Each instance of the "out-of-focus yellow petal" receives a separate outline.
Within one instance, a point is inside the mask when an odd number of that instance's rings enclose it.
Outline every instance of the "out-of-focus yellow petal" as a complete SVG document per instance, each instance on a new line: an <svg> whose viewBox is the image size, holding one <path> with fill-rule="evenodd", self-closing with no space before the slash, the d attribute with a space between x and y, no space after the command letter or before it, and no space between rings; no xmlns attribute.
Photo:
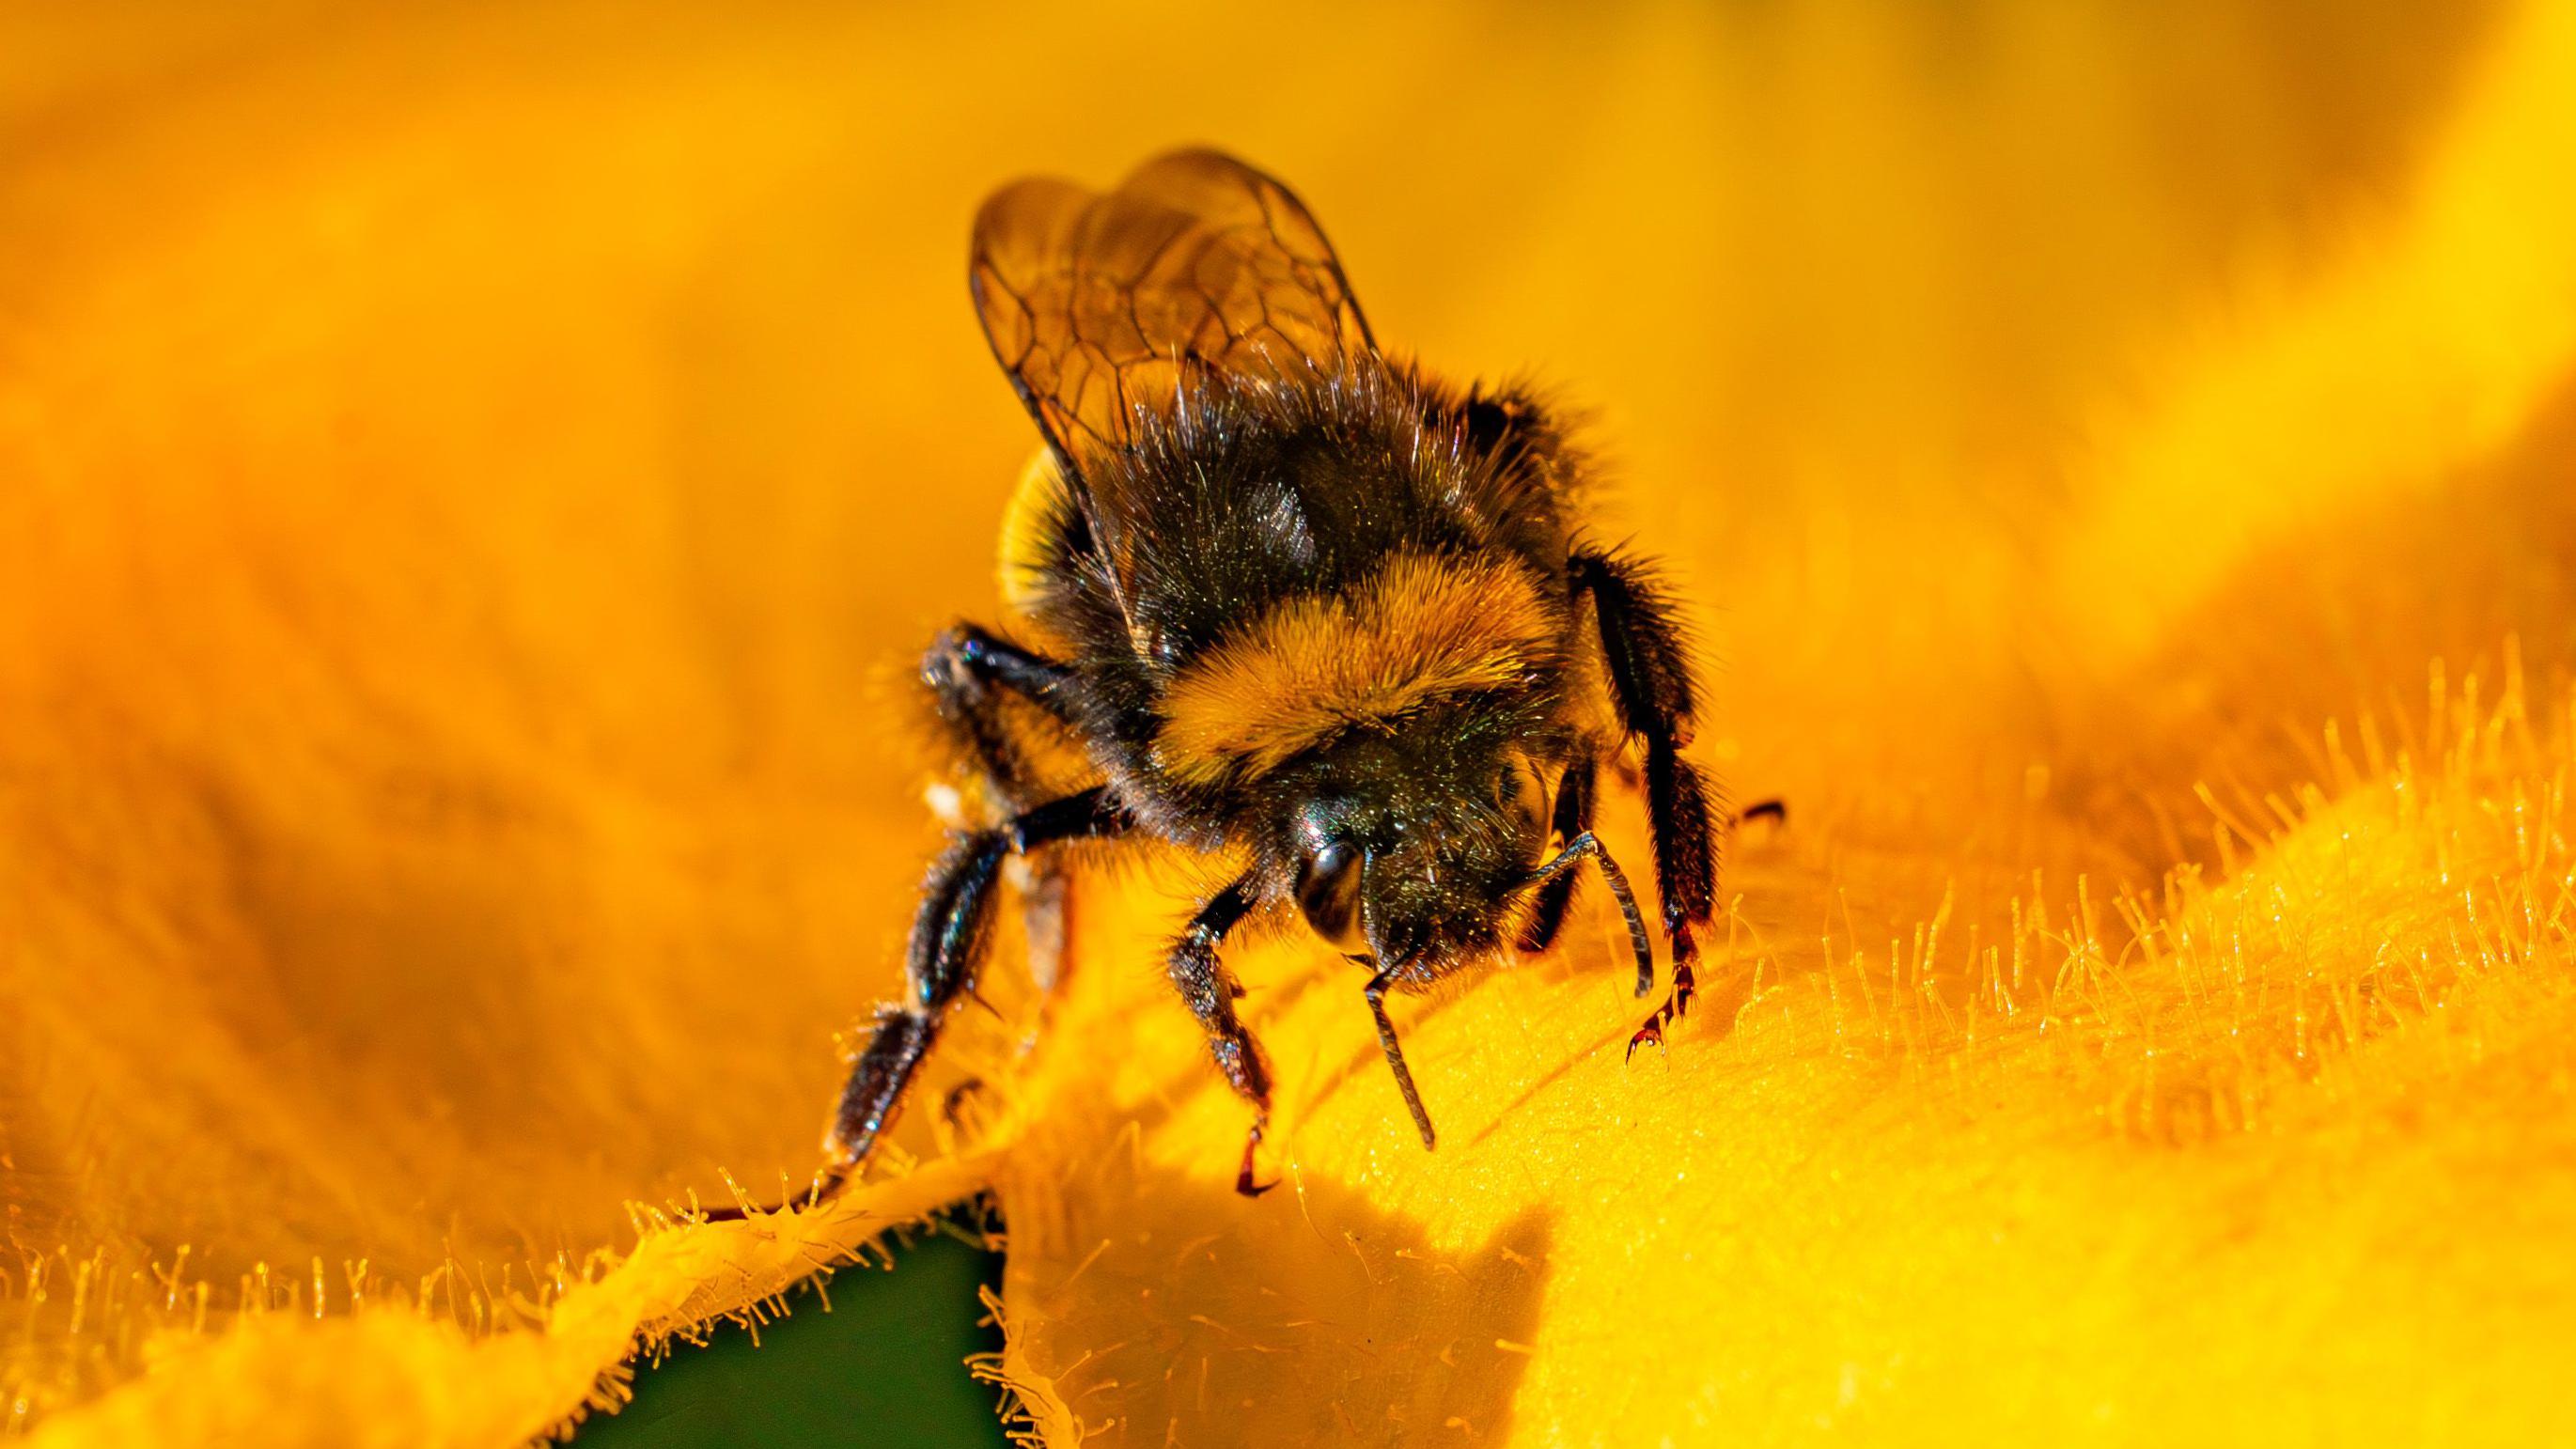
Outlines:
<svg viewBox="0 0 2576 1449"><path fill-rule="evenodd" d="M777 1296L821 1270L846 1264L884 1230L918 1220L980 1189L992 1164L982 1155L966 1155L859 1191L818 1210L733 1223L659 1229L598 1277L555 1283L542 1302L521 1296L495 1304L509 1331L477 1331L455 1321L432 1294L411 1306L346 1305L351 1311L326 1315L278 1311L252 1315L202 1347L176 1334L164 1342L180 1353L132 1385L44 1422L33 1441L49 1449L146 1444L312 1444L415 1446L511 1445L546 1437L573 1415L624 1403L622 1360L639 1344L658 1345L726 1315L755 1321L786 1306Z"/></svg>
<svg viewBox="0 0 2576 1449"><path fill-rule="evenodd" d="M0 187L0 1074L0 1416L14 1427L87 1400L153 1361L170 1395L215 1365L184 1352L193 1332L260 1316L263 1347L222 1362L287 1364L287 1320L387 1304L403 1321L338 1340L467 1344L521 1324L637 1241L629 1206L722 1195L722 1166L759 1194L807 1173L837 1072L830 1036L887 990L921 855L934 845L892 676L938 610L985 592L989 515L886 523L890 500L977 476L976 437L1004 478L1026 442L953 287L974 178L906 195L849 97L899 102L857 33L823 22L811 58L778 28L576 5L514 12L431 6L324 21L301 8L10 15ZM424 1374L438 1394L494 1393L493 1422L544 1424L626 1346L594 1332L543 1362L554 1403ZM889 427L922 356L947 345L959 384L944 420ZM918 257L871 257L880 205L918 219ZM906 526L950 546L923 556L885 545ZM729 1252L691 1260L729 1287ZM235 1417L276 1405L245 1387ZM875 167L833 160L863 140Z"/></svg>
<svg viewBox="0 0 2576 1449"><path fill-rule="evenodd" d="M0 57L0 1234L0 1410L63 1441L512 1442L607 1394L627 1345L752 1303L880 1224L997 1180L1010 1218L1010 1378L1053 1438L1694 1442L1855 1428L1882 1438L2539 1435L2569 1292L2567 671L2576 654L2570 131L2565 7L2194 6L2177 19L2031 0L1981 6L1315 13L1295 35L1190 8L955 18L593 5L12 15ZM1594 938L1398 1018L1444 1142L1420 1153L1348 978L1289 944L1243 955L1282 1082L1281 1191L1249 1204L1227 1190L1243 1123L1152 967L1179 882L1085 882L1073 985L1045 1021L995 972L1002 1021L961 1013L933 1091L972 1070L996 1085L1007 1125L959 1158L917 1112L900 1146L934 1162L817 1223L670 1228L625 1206L802 1172L835 1069L822 1037L886 988L929 829L886 676L946 617L991 609L991 533L1028 440L953 284L975 199L1024 170L1106 177L1156 148L1210 139L1296 183L1337 239L1379 333L1461 373L1539 365L1601 411L1618 513L1707 606L1722 713L1700 746L1746 798L1787 797L1792 825L1740 841L1713 990L1667 1052L1619 1060L1637 1012ZM2497 703L2507 637L2531 674Z"/></svg>

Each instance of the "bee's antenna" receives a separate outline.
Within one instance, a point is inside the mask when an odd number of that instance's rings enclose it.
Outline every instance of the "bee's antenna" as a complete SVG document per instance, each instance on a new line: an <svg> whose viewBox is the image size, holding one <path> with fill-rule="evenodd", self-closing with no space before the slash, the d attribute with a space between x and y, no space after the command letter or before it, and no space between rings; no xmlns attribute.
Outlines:
<svg viewBox="0 0 2576 1449"><path fill-rule="evenodd" d="M1654 977L1651 939L1626 876L1594 833L1586 831L1567 843L1557 855L1540 865L1523 883L1523 889L1534 888L1587 856L1597 863L1623 915L1638 968L1636 995L1641 998L1651 992Z"/></svg>
<svg viewBox="0 0 2576 1449"><path fill-rule="evenodd" d="M1384 1003L1384 997L1396 972L1391 968L1376 971L1363 992L1373 1013L1383 1052L1412 1116L1425 1150L1436 1150L1436 1131L1421 1100ZM1363 957L1370 965L1377 966L1374 958Z"/></svg>

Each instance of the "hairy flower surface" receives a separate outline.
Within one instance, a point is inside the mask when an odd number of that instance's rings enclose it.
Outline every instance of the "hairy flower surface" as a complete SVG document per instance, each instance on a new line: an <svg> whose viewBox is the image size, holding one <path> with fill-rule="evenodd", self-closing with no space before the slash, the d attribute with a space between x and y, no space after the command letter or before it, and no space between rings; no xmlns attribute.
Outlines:
<svg viewBox="0 0 2576 1449"><path fill-rule="evenodd" d="M2126 7L2014 3L1312 14L1295 35L1196 8L901 19L786 6L236 7L0 19L0 1428L50 1443L514 1444L623 1397L625 1361L854 1259L876 1233L989 1189L1007 1223L1006 1354L983 1368L1048 1443L1714 1443L1856 1433L1878 1442L2557 1442L2576 1297L2576 199L2576 12L2563 5ZM1199 872L1077 865L1068 981L1049 999L1029 987L1014 925L871 1182L826 1210L709 1225L689 1205L802 1185L838 1071L830 1036L890 991L932 823L908 661L948 619L995 614L991 541L1030 438L962 295L965 221L989 187L1033 169L1105 180L1144 154L1203 138L1291 181L1332 232L1381 337L1459 375L1530 368L1594 411L1618 519L1698 604L1718 711L1694 748L1742 800L1788 804L1734 839L1701 1002L1663 1048L1622 1059L1639 1014L1597 891L1559 949L1396 1012L1441 1147L1418 1147L1347 962L1287 937L1239 953L1280 1086L1263 1199L1230 1190L1245 1122L1156 964ZM1635 802L1614 789L1604 834L1641 859Z"/></svg>

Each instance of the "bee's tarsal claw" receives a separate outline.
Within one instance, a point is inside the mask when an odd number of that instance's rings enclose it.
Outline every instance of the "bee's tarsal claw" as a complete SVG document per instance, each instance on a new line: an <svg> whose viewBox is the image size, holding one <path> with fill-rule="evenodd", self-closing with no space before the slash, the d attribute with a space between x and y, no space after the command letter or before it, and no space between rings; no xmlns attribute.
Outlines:
<svg viewBox="0 0 2576 1449"><path fill-rule="evenodd" d="M1695 976L1689 957L1676 961L1673 971L1673 986L1666 1000L1632 1036L1626 1057L1632 1060L1636 1050L1645 1045L1665 1045L1665 1029L1686 1016L1696 993Z"/></svg>
<svg viewBox="0 0 2576 1449"><path fill-rule="evenodd" d="M1255 1154L1261 1139L1261 1130L1256 1127L1248 1136L1235 1183L1235 1191L1245 1198L1258 1198L1277 1186L1278 1178L1266 1183L1257 1182L1255 1172Z"/></svg>
<svg viewBox="0 0 2576 1449"><path fill-rule="evenodd" d="M1624 1060L1632 1061L1635 1053L1641 1047L1649 1045L1659 1046L1663 1045L1663 1036L1656 1019L1651 1019L1633 1034L1627 1048Z"/></svg>

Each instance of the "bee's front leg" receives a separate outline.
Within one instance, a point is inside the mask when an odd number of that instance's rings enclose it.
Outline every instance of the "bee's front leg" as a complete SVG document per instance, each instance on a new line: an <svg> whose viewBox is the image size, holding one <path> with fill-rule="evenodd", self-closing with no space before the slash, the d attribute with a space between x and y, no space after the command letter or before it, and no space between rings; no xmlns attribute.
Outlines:
<svg viewBox="0 0 2576 1449"><path fill-rule="evenodd" d="M1629 558L1580 550L1568 561L1572 583L1592 599L1598 636L1614 702L1626 731L1644 744L1647 804L1663 921L1673 949L1673 990L1665 1005L1637 1031L1630 1046L1661 1040L1664 1028L1687 1011L1695 991L1696 933L1712 919L1716 886L1716 844L1707 787L1697 768L1678 752L1691 733L1696 696L1686 644L1670 602L1647 571Z"/></svg>
<svg viewBox="0 0 2576 1449"><path fill-rule="evenodd" d="M1244 993L1240 983L1223 965L1218 954L1223 938L1259 902L1252 875L1246 874L1205 902L1170 950L1167 965L1168 976L1185 1003L1207 1031L1211 1054L1231 1087L1256 1111L1237 1174L1236 1191L1246 1196L1258 1196L1277 1183L1260 1184L1255 1181L1255 1154L1266 1128L1270 1106L1271 1073L1264 1052L1235 1012L1234 1004Z"/></svg>
<svg viewBox="0 0 2576 1449"><path fill-rule="evenodd" d="M1568 766L1558 786L1553 815L1553 829L1559 849L1592 830L1595 813L1597 762L1588 756ZM1533 954L1547 951L1560 931L1579 880L1577 872L1565 871L1548 880L1537 892L1530 919L1521 932L1520 948Z"/></svg>

